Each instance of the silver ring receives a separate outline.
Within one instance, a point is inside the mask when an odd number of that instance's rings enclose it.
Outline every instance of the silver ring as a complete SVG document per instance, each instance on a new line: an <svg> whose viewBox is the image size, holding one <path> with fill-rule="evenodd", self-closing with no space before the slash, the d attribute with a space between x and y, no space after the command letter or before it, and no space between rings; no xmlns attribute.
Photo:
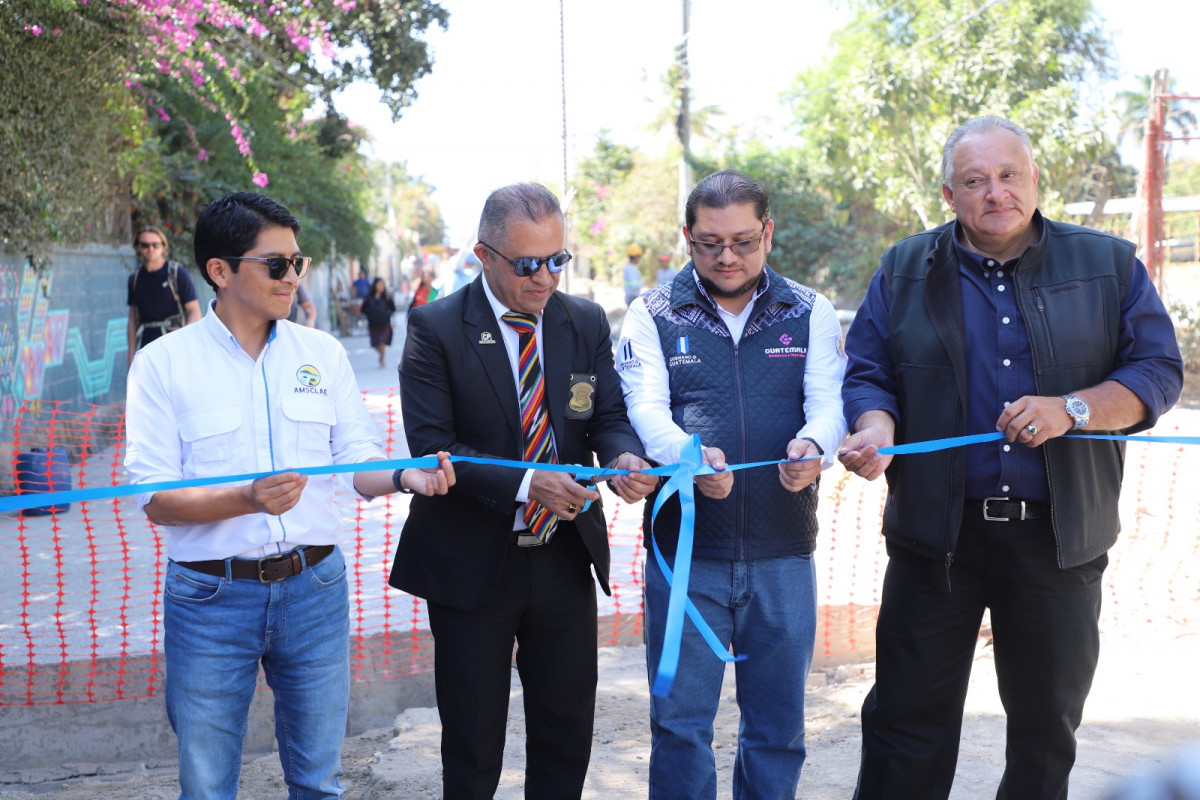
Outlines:
<svg viewBox="0 0 1200 800"><path fill-rule="evenodd" d="M577 507L574 503L570 503L567 508L568 513L573 514L577 513Z"/></svg>
<svg viewBox="0 0 1200 800"><path fill-rule="evenodd" d="M1030 424L1026 429L1028 433L1032 436L1036 436L1038 431L1037 425Z"/></svg>

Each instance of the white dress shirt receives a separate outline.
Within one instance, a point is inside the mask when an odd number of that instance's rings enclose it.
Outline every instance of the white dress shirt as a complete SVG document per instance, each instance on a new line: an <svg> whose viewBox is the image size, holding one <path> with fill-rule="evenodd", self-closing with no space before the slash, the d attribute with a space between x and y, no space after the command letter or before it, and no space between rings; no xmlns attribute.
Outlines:
<svg viewBox="0 0 1200 800"><path fill-rule="evenodd" d="M682 447L692 437L675 423L671 413L669 375L657 328L646 307L644 297L639 297L629 307L622 326L617 363L629 417L651 459L664 464L678 463ZM847 433L842 409L841 386L846 364L836 312L828 299L817 293L810 319L808 348L803 380L805 424L795 436L814 440L826 455L821 467L828 468ZM735 343L739 342L760 293L756 293L739 315L717 306L721 318L728 328ZM781 442L779 459L786 458L786 442Z"/></svg>
<svg viewBox="0 0 1200 800"><path fill-rule="evenodd" d="M496 317L501 338L505 346L513 376L515 390L519 399L520 393L520 361L519 334L512 326L503 321L502 316L514 310L507 307L494 295L485 276L481 281L488 301ZM534 474L534 469L527 469L518 491L515 501L524 504L529 501L528 491ZM544 364L543 337L543 315L538 313L535 331L535 339L540 364ZM514 521L514 530L524 530L527 526L524 520L524 505L517 510ZM550 428L551 447L555 447L553 428ZM543 367L543 381L545 376Z"/></svg>
<svg viewBox="0 0 1200 800"><path fill-rule="evenodd" d="M385 457L342 344L324 332L283 321L276 322L265 348L255 361L211 309L201 321L152 342L133 359L127 384L127 451L125 463L130 483L173 481L359 462ZM168 557L177 561L268 557L305 545L337 544L341 539L341 521L334 502L334 475L312 475L295 507L279 516L262 513L244 515L213 523L166 527ZM136 495L140 509L152 500L153 492Z"/></svg>

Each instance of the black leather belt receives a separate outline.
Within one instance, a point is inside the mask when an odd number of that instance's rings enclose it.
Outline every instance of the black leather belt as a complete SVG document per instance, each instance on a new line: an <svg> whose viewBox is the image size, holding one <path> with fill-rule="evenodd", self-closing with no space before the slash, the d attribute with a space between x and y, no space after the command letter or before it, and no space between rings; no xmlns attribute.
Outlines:
<svg viewBox="0 0 1200 800"><path fill-rule="evenodd" d="M981 516L986 522L1013 522L1034 519L1050 518L1051 514L1051 506L1047 503L1004 497L989 497L981 500L965 499L964 516Z"/></svg>
<svg viewBox="0 0 1200 800"><path fill-rule="evenodd" d="M333 552L334 544L324 546L305 546L280 555L256 560L234 559L229 560L231 574L234 579L248 579L268 583L278 582L301 572L308 567L313 567ZM206 574L221 577L226 575L226 560L207 560L205 561L178 562L181 566Z"/></svg>

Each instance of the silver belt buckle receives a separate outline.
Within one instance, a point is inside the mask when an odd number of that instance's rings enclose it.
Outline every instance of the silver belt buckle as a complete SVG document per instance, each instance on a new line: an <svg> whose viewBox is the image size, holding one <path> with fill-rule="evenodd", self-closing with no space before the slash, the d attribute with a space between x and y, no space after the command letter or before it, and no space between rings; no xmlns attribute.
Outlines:
<svg viewBox="0 0 1200 800"><path fill-rule="evenodd" d="M984 521L992 521L1005 522L1012 521L1010 517L990 516L988 509L988 503L992 501L1017 502L1020 504L1020 515L1017 521L1024 521L1026 512L1025 505L1025 501L1013 501L1006 497L993 497L985 498L982 502L982 512Z"/></svg>
<svg viewBox="0 0 1200 800"><path fill-rule="evenodd" d="M527 531L518 533L517 544L521 547L535 547L542 546L544 543L535 535Z"/></svg>

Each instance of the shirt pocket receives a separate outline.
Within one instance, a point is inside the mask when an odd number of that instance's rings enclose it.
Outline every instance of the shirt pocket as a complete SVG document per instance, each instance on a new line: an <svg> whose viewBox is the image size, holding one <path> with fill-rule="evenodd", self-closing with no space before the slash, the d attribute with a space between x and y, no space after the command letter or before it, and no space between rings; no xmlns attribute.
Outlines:
<svg viewBox="0 0 1200 800"><path fill-rule="evenodd" d="M290 462L281 466L290 468L328 465L332 463L331 436L332 427L336 424L336 414L331 400L324 395L302 394L285 395L281 404L284 417L282 441L285 456Z"/></svg>
<svg viewBox="0 0 1200 800"><path fill-rule="evenodd" d="M185 446L185 461L195 465L228 463L233 457L236 433L242 427L241 410L235 406L219 406L193 410L181 415L178 421L180 436Z"/></svg>

